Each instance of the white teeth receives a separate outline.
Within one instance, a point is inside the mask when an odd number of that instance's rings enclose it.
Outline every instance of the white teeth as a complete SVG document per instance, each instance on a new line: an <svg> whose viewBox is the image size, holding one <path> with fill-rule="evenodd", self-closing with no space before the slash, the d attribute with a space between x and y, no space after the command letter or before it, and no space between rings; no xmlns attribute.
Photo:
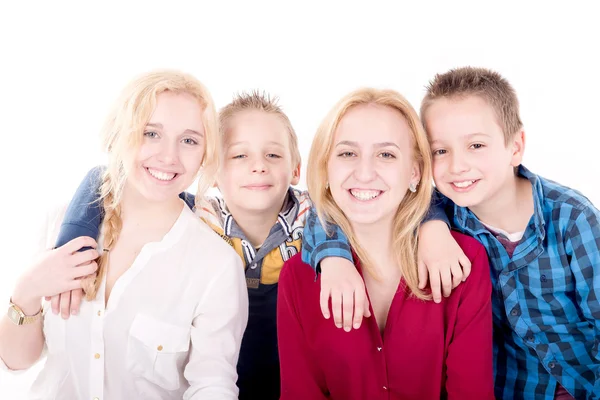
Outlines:
<svg viewBox="0 0 600 400"><path fill-rule="evenodd" d="M164 181L169 181L173 179L176 175L175 173L168 173L148 168L149 169L147 169L150 174L157 179Z"/></svg>
<svg viewBox="0 0 600 400"><path fill-rule="evenodd" d="M465 188L471 185L476 181L472 180L470 181L454 182L453 184L457 187L461 188Z"/></svg>
<svg viewBox="0 0 600 400"><path fill-rule="evenodd" d="M351 189L350 191L353 196L359 200L366 201L371 200L379 196L381 192L382 191L372 190L365 190Z"/></svg>

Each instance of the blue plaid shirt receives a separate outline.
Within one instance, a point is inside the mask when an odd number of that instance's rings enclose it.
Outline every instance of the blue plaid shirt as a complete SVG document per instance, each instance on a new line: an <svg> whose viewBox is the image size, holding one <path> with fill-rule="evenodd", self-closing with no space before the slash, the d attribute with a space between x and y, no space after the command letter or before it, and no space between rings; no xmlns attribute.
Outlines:
<svg viewBox="0 0 600 400"><path fill-rule="evenodd" d="M468 208L458 207L439 193L434 207L444 211L453 228L476 238L485 246L489 257L493 287L495 394L498 399L552 399L558 382L576 399L600 400L600 212L581 193L533 174L521 165L518 173L532 183L534 202L534 213L511 258L497 238L478 219ZM346 238L337 226L327 227L332 235L328 237L315 214L310 214L304 232L303 261L315 266L325 257L336 256L352 260L350 248Z"/></svg>

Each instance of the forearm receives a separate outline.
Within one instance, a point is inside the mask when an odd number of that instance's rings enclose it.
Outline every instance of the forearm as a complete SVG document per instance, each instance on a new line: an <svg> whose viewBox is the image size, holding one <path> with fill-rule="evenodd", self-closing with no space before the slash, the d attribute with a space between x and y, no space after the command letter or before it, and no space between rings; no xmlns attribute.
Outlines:
<svg viewBox="0 0 600 400"><path fill-rule="evenodd" d="M5 313L0 320L0 357L6 366L12 370L21 370L26 369L33 365L40 357L44 346L44 338L42 328L42 317L33 323L22 325L15 325ZM18 298L13 298L13 302L19 306L26 315L34 315L40 311L40 300L36 301L27 300L23 301Z"/></svg>

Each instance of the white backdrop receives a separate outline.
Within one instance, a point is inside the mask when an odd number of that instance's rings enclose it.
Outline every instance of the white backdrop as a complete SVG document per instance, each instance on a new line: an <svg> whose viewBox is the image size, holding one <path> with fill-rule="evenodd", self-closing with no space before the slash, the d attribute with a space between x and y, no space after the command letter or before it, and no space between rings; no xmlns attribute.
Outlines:
<svg viewBox="0 0 600 400"><path fill-rule="evenodd" d="M67 200L87 170L105 160L99 150L98 131L109 108L122 86L136 74L158 67L178 68L194 74L209 87L219 107L225 105L236 91L258 88L279 96L298 133L302 155L306 159L315 128L331 106L348 91L363 85L394 88L402 93L418 108L424 86L434 74L456 66L473 65L496 69L510 80L520 96L522 116L528 137L524 163L529 169L586 193L596 205L600 204L600 188L597 181L600 92L598 47L600 31L592 1L586 2L497 2L495 7L479 1L431 2L361 2L356 7L347 2L212 2L208 7L185 2L166 1L153 6L141 2L122 4L102 2L93 7L74 2L27 2L27 6L0 5L0 164L3 176L0 214L1 234L0 304L7 304L13 284L30 249L31 233L48 205ZM0 372L0 399L21 399L36 373L35 369L17 377Z"/></svg>

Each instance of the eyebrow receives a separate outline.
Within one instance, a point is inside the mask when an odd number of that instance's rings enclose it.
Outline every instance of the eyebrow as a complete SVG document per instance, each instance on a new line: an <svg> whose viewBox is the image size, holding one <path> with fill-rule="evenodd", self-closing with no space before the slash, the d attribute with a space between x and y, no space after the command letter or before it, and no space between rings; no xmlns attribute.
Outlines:
<svg viewBox="0 0 600 400"><path fill-rule="evenodd" d="M465 136L466 139L472 139L473 137L482 136L489 138L491 138L491 135L485 133L479 132L474 132L476 133L472 133ZM437 144L444 143L444 140L433 140L435 141L431 141L431 145Z"/></svg>
<svg viewBox="0 0 600 400"><path fill-rule="evenodd" d="M375 142L374 147L378 148L389 147L389 146L398 148L400 150L399 146L396 144L392 142L379 142L381 143L376 143ZM335 145L338 146L345 145L353 147L357 147L359 146L358 142L352 141L341 141Z"/></svg>
<svg viewBox="0 0 600 400"><path fill-rule="evenodd" d="M204 137L204 134L199 132L195 130L190 129L186 129L184 132L185 134L189 134L196 135L200 137ZM149 123L145 126L148 127L150 127L160 129L164 129L163 125L159 123Z"/></svg>
<svg viewBox="0 0 600 400"><path fill-rule="evenodd" d="M239 141L237 142L236 142L228 144L228 147L232 147L234 146L246 144L251 143L248 141ZM286 148L285 147L283 144L273 141L269 141L268 144L277 146L282 148Z"/></svg>

